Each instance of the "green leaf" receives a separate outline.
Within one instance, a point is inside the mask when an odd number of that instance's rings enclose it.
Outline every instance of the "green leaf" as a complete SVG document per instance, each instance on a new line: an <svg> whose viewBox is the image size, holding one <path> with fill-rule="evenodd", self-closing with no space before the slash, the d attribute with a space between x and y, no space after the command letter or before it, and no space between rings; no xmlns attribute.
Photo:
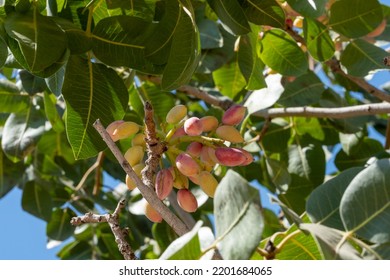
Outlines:
<svg viewBox="0 0 390 280"><path fill-rule="evenodd" d="M65 130L65 126L62 119L59 114L56 107L56 98L54 95L47 92L44 92L44 104L46 116L52 126L53 130L59 133L63 132Z"/></svg>
<svg viewBox="0 0 390 280"><path fill-rule="evenodd" d="M295 0L287 0L288 4L297 12L305 17L316 18L320 16L325 13L326 9L326 4L330 1L326 0L311 0L307 1Z"/></svg>
<svg viewBox="0 0 390 280"><path fill-rule="evenodd" d="M115 71L101 64L92 63L77 56L71 56L67 65L64 83L62 92L66 102L66 129L69 141L76 159L86 158L94 156L106 147L103 141L92 125L99 118L105 127L112 122L123 118L128 101L128 92L122 81Z"/></svg>
<svg viewBox="0 0 390 280"><path fill-rule="evenodd" d="M50 194L42 187L33 181L28 181L24 186L22 197L22 208L27 212L39 218L49 222L51 218L52 208L52 202Z"/></svg>
<svg viewBox="0 0 390 280"><path fill-rule="evenodd" d="M236 0L227 1L217 0L207 0L208 4L217 15L221 21L225 29L231 33L237 35L242 35L250 32L250 27L247 21L244 11Z"/></svg>
<svg viewBox="0 0 390 280"><path fill-rule="evenodd" d="M46 233L48 237L54 240L64 241L72 235L75 229L76 228L72 225L71 225L70 221L72 217L76 216L76 215L71 209L67 208L62 209L58 208L53 211L50 222L47 224Z"/></svg>
<svg viewBox="0 0 390 280"><path fill-rule="evenodd" d="M93 31L92 38L92 51L99 60L108 65L113 66L126 66L150 74L161 74L162 70L162 66L156 66L145 59L145 48L144 44L146 31L151 24L147 21L137 17L123 16L112 16L101 20L96 26Z"/></svg>
<svg viewBox="0 0 390 280"><path fill-rule="evenodd" d="M64 31L49 17L41 15L35 7L31 12L25 14L13 13L7 16L4 22L4 26L6 31L9 36L17 41L24 60L30 72L40 72L51 66L61 59L66 50L67 44L66 37Z"/></svg>
<svg viewBox="0 0 390 280"><path fill-rule="evenodd" d="M285 24L285 14L283 10L278 3L274 0L245 0L241 1L241 5L248 20L253 23L257 25L266 25L279 28L284 28Z"/></svg>
<svg viewBox="0 0 390 280"><path fill-rule="evenodd" d="M280 251L276 254L275 258L278 260L322 260L323 258L314 238L310 234L306 234L299 230L297 224L294 223L289 227L287 231L276 234L271 238L263 240L260 245L263 249L269 241L275 246L279 246L283 241L283 246ZM298 217L300 221L298 224L310 222L306 214L301 217ZM257 257L257 259L263 259L263 257Z"/></svg>
<svg viewBox="0 0 390 280"><path fill-rule="evenodd" d="M374 251L375 251L376 255L379 255L381 259L388 260L390 260L390 243L384 243L382 244L374 245L369 248ZM363 255L365 259L373 259L372 253L370 251L366 250Z"/></svg>
<svg viewBox="0 0 390 280"><path fill-rule="evenodd" d="M252 114L256 112L270 107L274 105L279 99L283 92L284 88L281 82L282 76L278 74L273 75L268 75L265 80L267 87L262 89L253 91L250 95L245 102L244 106L247 107L248 114Z"/></svg>
<svg viewBox="0 0 390 280"><path fill-rule="evenodd" d="M303 117L294 117L294 123L295 131L296 131L298 135L302 136L306 134L310 135L311 137L320 141L323 141L325 138L325 134L319 121L317 118Z"/></svg>
<svg viewBox="0 0 390 280"><path fill-rule="evenodd" d="M216 86L223 95L233 99L244 89L247 83L245 79L240 70L239 64L237 61L237 55L236 59L232 62L223 66L212 73L213 78Z"/></svg>
<svg viewBox="0 0 390 280"><path fill-rule="evenodd" d="M167 65L165 67L162 79L162 88L166 90L173 90L189 82L199 62L200 48L199 33L193 19L193 14L192 16L186 8L180 8L179 23L173 35L171 48Z"/></svg>
<svg viewBox="0 0 390 280"><path fill-rule="evenodd" d="M219 247L223 258L227 260L232 259L248 259L253 253L260 241L264 225L263 218L260 210L259 191L250 186L246 180L234 171L228 170L226 174L220 182L215 194L214 201L214 212L216 227L216 232L217 238L222 239Z"/></svg>
<svg viewBox="0 0 390 280"><path fill-rule="evenodd" d="M6 79L0 79L0 97L1 111L4 113L13 113L26 111L29 108L31 100L27 94L22 93L18 87L13 83Z"/></svg>
<svg viewBox="0 0 390 280"><path fill-rule="evenodd" d="M369 159L379 153L385 150L382 145L379 141L369 138L365 137L359 146L359 150L352 154L348 155L342 150L336 155L335 162L336 167L340 170L344 170L353 167L360 166L364 166Z"/></svg>
<svg viewBox="0 0 390 280"><path fill-rule="evenodd" d="M308 142L309 143L301 143L304 141L298 140L297 144L293 144L289 146L288 153L288 171L293 174L295 174L306 179L311 183L313 187L319 185L323 182L325 173L325 155L321 145L316 144Z"/></svg>
<svg viewBox="0 0 390 280"><path fill-rule="evenodd" d="M166 223L154 223L152 227L152 232L154 240L156 240L158 244L161 251L165 251L173 241L174 242L178 237L177 235L170 226Z"/></svg>
<svg viewBox="0 0 390 280"><path fill-rule="evenodd" d="M198 233L203 223L202 221L198 221L191 231L183 235L179 238L172 242L168 247L162 254L159 259L166 260L198 260L201 256L201 251L199 238Z"/></svg>
<svg viewBox="0 0 390 280"><path fill-rule="evenodd" d="M304 37L306 40L307 45L306 45L309 52L312 57L317 60L322 62L330 59L333 55L335 51L335 46L333 41L328 32L327 27L320 22L307 17L304 20L303 25Z"/></svg>
<svg viewBox="0 0 390 280"><path fill-rule="evenodd" d="M20 70L18 74L19 74L20 81L22 85L24 91L31 95L35 95L34 94L43 92L46 88L46 84L43 78L38 77L33 75L29 72L26 70Z"/></svg>
<svg viewBox="0 0 390 280"><path fill-rule="evenodd" d="M286 107L303 106L311 105L319 101L322 93L325 89L324 85L318 77L318 76L311 71L310 71L305 74L298 77L292 82L287 83L283 86L285 87L281 97L276 102Z"/></svg>
<svg viewBox="0 0 390 280"><path fill-rule="evenodd" d="M267 208L263 208L263 211L262 211L264 219L264 229L262 234L262 238L265 238L270 236L277 232L283 231L283 227L278 216L277 216L275 212Z"/></svg>
<svg viewBox="0 0 390 280"><path fill-rule="evenodd" d="M363 143L364 135L362 131L361 131L351 134L339 133L340 142L342 146L342 148L346 155L349 156L354 154L358 152L361 148L361 144Z"/></svg>
<svg viewBox="0 0 390 280"><path fill-rule="evenodd" d="M300 48L292 37L287 33L278 29L273 29L264 33L261 43L260 52L260 57L264 63L274 70L283 75L290 76L299 76L305 74L308 69L308 61L306 55Z"/></svg>
<svg viewBox="0 0 390 280"><path fill-rule="evenodd" d="M211 49L202 50L200 59L198 67L196 70L197 73L204 73L208 74L221 67L232 59L235 54L234 50L234 46L236 39L236 37L232 35L224 29L219 24L219 30L222 35L223 46L221 48Z"/></svg>
<svg viewBox="0 0 390 280"><path fill-rule="evenodd" d="M363 36L374 30L379 25L383 19L383 14L382 7L378 0L344 0L342 1L337 1L332 4L330 11L329 26L338 33L350 38L355 38Z"/></svg>
<svg viewBox="0 0 390 280"><path fill-rule="evenodd" d="M372 44L366 41L361 39L357 39L349 43L341 55L340 61L342 65L346 67L347 73L353 76L357 76L362 77L366 76L371 71L378 69L385 69L386 67L383 62L384 57L388 56L388 52L383 49Z"/></svg>
<svg viewBox="0 0 390 280"><path fill-rule="evenodd" d="M62 93L62 88L64 80L66 66L62 66L56 73L46 78L45 79L47 87L51 90L50 91L54 93L57 97L61 95Z"/></svg>
<svg viewBox="0 0 390 280"><path fill-rule="evenodd" d="M144 83L138 90L146 99L150 101L153 107L155 113L158 118L159 122L165 121L166 116L169 111L175 104L174 98L171 93L162 90L154 84L150 83ZM143 112L143 106L141 111L140 109L139 113ZM144 115L141 116L143 120Z"/></svg>
<svg viewBox="0 0 390 280"><path fill-rule="evenodd" d="M167 63L169 56L170 49L173 37L176 31L181 23L181 13L183 12L177 0L169 0L165 1L164 14L162 18L157 25L153 28L145 42L145 55L148 59L154 63L159 65Z"/></svg>
<svg viewBox="0 0 390 280"><path fill-rule="evenodd" d="M257 54L256 48L257 40L257 32L254 32L247 35L242 35L239 40L239 49L237 54L238 64L241 72L245 78L247 82L246 89L251 90L255 90L267 87L263 76L264 64L259 58Z"/></svg>
<svg viewBox="0 0 390 280"><path fill-rule="evenodd" d="M209 19L203 19L197 23L199 29L200 37L200 42L201 48L202 50L207 49L212 49L219 48L223 47L224 43L222 35L216 22Z"/></svg>
<svg viewBox="0 0 390 280"><path fill-rule="evenodd" d="M358 173L364 169L360 167L357 167L349 169L342 172L335 177L327 181L323 184L317 187L310 195L306 204L306 210L313 223L318 223L333 228L344 231L345 229L340 216L340 202L343 195L348 186Z"/></svg>
<svg viewBox="0 0 390 280"><path fill-rule="evenodd" d="M70 50L70 54L74 55L75 54L82 54L88 52L92 47L92 40L91 36L87 35L87 33L72 22L60 17L53 17L52 19L64 30L67 38L67 46Z"/></svg>
<svg viewBox="0 0 390 280"><path fill-rule="evenodd" d="M266 151L279 153L286 150L288 146L288 142L291 136L290 124L282 118L276 118L271 121L267 130L262 140L262 144Z"/></svg>
<svg viewBox="0 0 390 280"><path fill-rule="evenodd" d="M344 241L344 233L334 229L318 224L310 224L306 223L299 225L301 229L309 232L315 237L325 259L327 260L344 259L344 260L361 259L361 258L355 248L349 243Z"/></svg>
<svg viewBox="0 0 390 280"><path fill-rule="evenodd" d="M358 174L351 182L345 191L340 204L340 216L347 231L356 233L358 236L374 243L384 243L390 241L390 159L382 159L377 161Z"/></svg>
<svg viewBox="0 0 390 280"><path fill-rule="evenodd" d="M110 232L108 233L99 233L98 238L98 246L100 250L109 255L108 259L113 260L111 259L118 260L124 260L123 256L118 249L118 244L116 243L114 235Z"/></svg>
<svg viewBox="0 0 390 280"><path fill-rule="evenodd" d="M3 38L0 37L0 68L1 68L5 65L8 55L8 48L6 43Z"/></svg>
<svg viewBox="0 0 390 280"><path fill-rule="evenodd" d="M14 163L8 159L1 149L0 151L0 199L4 196L16 186L21 179L23 173L25 168L23 163L22 162ZM1 143L1 138L0 141Z"/></svg>
<svg viewBox="0 0 390 280"><path fill-rule="evenodd" d="M270 177L273 183L281 194L288 190L288 185L290 184L291 180L290 174L289 174L285 165L281 162L277 160L271 158L267 158L266 161L267 170Z"/></svg>
<svg viewBox="0 0 390 280"><path fill-rule="evenodd" d="M93 252L90 244L86 241L75 241L73 242L68 244L63 247L57 254L58 257L63 260L91 260L93 257Z"/></svg>
<svg viewBox="0 0 390 280"><path fill-rule="evenodd" d="M15 162L20 161L32 151L39 139L45 131L45 117L41 112L31 105L24 113L14 113L10 114L5 124L3 131L2 147L8 158Z"/></svg>

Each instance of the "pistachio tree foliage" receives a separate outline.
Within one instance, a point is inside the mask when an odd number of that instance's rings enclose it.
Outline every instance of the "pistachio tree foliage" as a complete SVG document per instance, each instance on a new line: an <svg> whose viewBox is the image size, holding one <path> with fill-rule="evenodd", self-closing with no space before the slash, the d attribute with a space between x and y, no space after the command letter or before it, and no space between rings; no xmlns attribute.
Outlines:
<svg viewBox="0 0 390 280"><path fill-rule="evenodd" d="M47 222L47 242L64 242L58 250L59 259L124 259L122 250L130 250L140 259L369 259L390 259L390 136L389 129L390 97L385 88L374 87L369 80L380 70L387 71L386 47L390 40L390 8L374 0L228 0L46 0L2 0L0 10L0 64L2 77L0 81L0 199L15 187L23 190L21 205L25 211ZM113 213L123 198L126 204L116 217L129 248L118 249L118 239L109 223L84 223L78 226L71 224L71 219L89 212L102 215ZM137 176L130 178L93 125L97 119L106 128L119 151L124 155ZM156 144L147 137L146 114L152 108ZM386 139L385 145L368 135L374 129ZM272 211L260 202L268 200L281 208L280 212ZM164 145L152 167L153 146ZM260 198L259 186L267 188L272 195ZM119 183L106 185L110 175ZM326 168L331 161L335 168Z"/></svg>

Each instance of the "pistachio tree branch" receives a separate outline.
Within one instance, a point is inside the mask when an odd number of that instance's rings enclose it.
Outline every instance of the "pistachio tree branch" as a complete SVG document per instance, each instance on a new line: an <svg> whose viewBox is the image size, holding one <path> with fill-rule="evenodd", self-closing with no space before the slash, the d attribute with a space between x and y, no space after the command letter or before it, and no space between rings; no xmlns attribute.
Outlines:
<svg viewBox="0 0 390 280"><path fill-rule="evenodd" d="M101 124L100 120L96 120L93 126L98 132L106 143L109 148L123 169L130 178L135 182L137 187L140 191L143 196L146 200L155 210L159 212L162 217L172 228L179 236L183 235L189 231L185 224L174 214L170 210L157 196L153 189L144 184L134 171L130 164L128 162L113 141L102 124Z"/></svg>
<svg viewBox="0 0 390 280"><path fill-rule="evenodd" d="M352 106L335 108L306 107L273 108L264 109L254 113L252 115L266 118L285 117L297 116L306 117L329 118L337 119L348 118L367 115L386 114L390 113L390 103L375 103L373 104L369 104Z"/></svg>
<svg viewBox="0 0 390 280"><path fill-rule="evenodd" d="M326 63L330 68L333 73L335 73L339 74L353 82L367 92L381 100L384 101L390 102L390 95L383 91L370 84L365 80L362 78L353 76L346 73L341 69L339 61L335 58L328 60Z"/></svg>
<svg viewBox="0 0 390 280"><path fill-rule="evenodd" d="M126 200L120 200L115 210L112 214L99 215L89 212L82 216L74 217L70 220L72 225L76 226L87 223L104 223L104 222L108 223L115 237L115 240L118 245L119 250L123 256L125 260L132 260L137 259L130 245L126 240L126 236L128 233L128 228L122 229L119 224L119 215L120 211L124 208L126 204Z"/></svg>

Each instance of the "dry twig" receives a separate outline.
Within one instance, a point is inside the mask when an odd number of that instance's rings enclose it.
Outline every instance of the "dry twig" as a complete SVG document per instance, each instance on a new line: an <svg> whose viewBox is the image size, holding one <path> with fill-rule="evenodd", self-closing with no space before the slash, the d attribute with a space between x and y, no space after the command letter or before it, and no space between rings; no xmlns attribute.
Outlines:
<svg viewBox="0 0 390 280"><path fill-rule="evenodd" d="M91 213L86 213L84 216L74 217L70 220L72 225L76 226L87 223L104 223L104 222L108 223L113 233L120 252L126 260L132 260L137 259L130 245L126 240L126 236L128 233L128 229L122 229L119 225L119 214L121 210L125 207L126 201L124 200L120 200L115 210L112 214L99 215Z"/></svg>

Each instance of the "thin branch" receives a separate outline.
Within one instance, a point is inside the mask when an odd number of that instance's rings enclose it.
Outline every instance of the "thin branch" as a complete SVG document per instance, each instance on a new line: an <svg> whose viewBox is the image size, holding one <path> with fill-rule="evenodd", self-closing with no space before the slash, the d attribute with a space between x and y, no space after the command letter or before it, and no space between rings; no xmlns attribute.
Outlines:
<svg viewBox="0 0 390 280"><path fill-rule="evenodd" d="M179 236L183 235L189 231L185 224L175 215L171 212L169 208L159 199L153 189L150 188L144 184L134 171L130 164L126 160L121 152L112 140L104 127L101 123L100 120L96 120L93 125L98 132L106 143L109 148L112 152L119 163L128 176L136 183L137 187L140 191L143 196L151 205L154 209L160 213L162 217L172 228Z"/></svg>
<svg viewBox="0 0 390 280"><path fill-rule="evenodd" d="M96 196L97 195L98 195L100 191L103 184L102 183L102 166L104 158L104 153L102 152L101 151L98 155L97 161L97 165L95 173L95 182L92 194Z"/></svg>
<svg viewBox="0 0 390 280"><path fill-rule="evenodd" d="M91 213L86 213L84 216L74 217L70 220L72 225L76 226L87 223L104 223L104 222L108 223L115 237L115 240L118 245L119 250L123 256L125 260L133 260L137 259L130 245L126 240L126 236L128 233L128 229L122 229L119 225L119 215L120 211L124 208L126 204L126 200L120 200L115 210L112 214L99 215Z"/></svg>
<svg viewBox="0 0 390 280"><path fill-rule="evenodd" d="M390 102L390 95L383 91L375 87L370 84L365 80L362 78L353 76L346 73L341 69L339 62L337 59L333 58L325 63L329 66L333 73L335 73L339 74L353 82L367 92L381 100L384 101Z"/></svg>
<svg viewBox="0 0 390 280"><path fill-rule="evenodd" d="M89 175L96 169L101 165L103 158L103 152L100 152L97 157L97 158L95 162L84 174L79 183L76 187L75 190L78 191L83 187ZM95 192L96 182L95 184L94 190Z"/></svg>
<svg viewBox="0 0 390 280"><path fill-rule="evenodd" d="M337 119L346 118L350 118L354 117L367 115L386 114L390 114L390 104L386 103L373 103L375 104L360 105L344 107L336 108L329 108L307 107L274 108L264 109L254 113L252 115L266 118L285 117L297 116L306 117L329 118Z"/></svg>

